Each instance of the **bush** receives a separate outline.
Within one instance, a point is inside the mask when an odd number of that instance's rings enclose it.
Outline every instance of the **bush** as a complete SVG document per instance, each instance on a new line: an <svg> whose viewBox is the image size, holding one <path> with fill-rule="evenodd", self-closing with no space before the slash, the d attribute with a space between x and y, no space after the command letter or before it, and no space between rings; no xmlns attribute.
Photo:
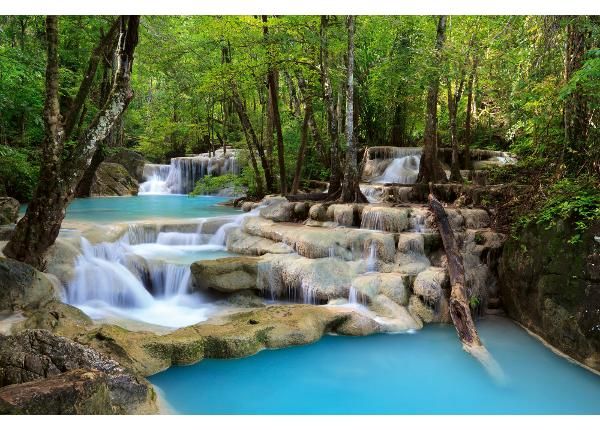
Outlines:
<svg viewBox="0 0 600 430"><path fill-rule="evenodd" d="M30 200L37 183L39 168L32 154L28 151L0 145L0 189L4 189L4 191L7 195L15 198L21 202L25 202Z"/></svg>
<svg viewBox="0 0 600 430"><path fill-rule="evenodd" d="M244 182L244 178L240 176L231 174L224 174L226 175L214 176L206 176L196 182L195 188L189 195L206 195L215 194L225 188L233 188L235 194L243 192L247 185Z"/></svg>

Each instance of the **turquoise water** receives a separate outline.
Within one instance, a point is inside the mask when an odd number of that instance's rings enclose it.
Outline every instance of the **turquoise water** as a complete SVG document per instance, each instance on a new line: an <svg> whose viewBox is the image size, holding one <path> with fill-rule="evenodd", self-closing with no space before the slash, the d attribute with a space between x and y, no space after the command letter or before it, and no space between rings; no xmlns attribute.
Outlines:
<svg viewBox="0 0 600 430"><path fill-rule="evenodd" d="M463 351L452 326L431 325L414 334L356 337L328 336L315 344L261 352L251 357L232 360L205 360L193 366L173 368L149 378L164 394L167 402L177 413L190 414L600 414L600 377L556 355L510 320L492 317L478 323L479 331L486 345L505 373L505 383L498 383L469 355Z"/></svg>
<svg viewBox="0 0 600 430"><path fill-rule="evenodd" d="M118 197L101 197L81 199L75 199L67 209L66 220L75 221L92 221L98 223L105 223L141 220L152 218L189 218L208 217L237 214L239 211L227 206L218 206L218 204L228 200L228 198L209 196L190 197L183 195L140 195L142 196ZM21 206L21 216L25 213L26 206Z"/></svg>

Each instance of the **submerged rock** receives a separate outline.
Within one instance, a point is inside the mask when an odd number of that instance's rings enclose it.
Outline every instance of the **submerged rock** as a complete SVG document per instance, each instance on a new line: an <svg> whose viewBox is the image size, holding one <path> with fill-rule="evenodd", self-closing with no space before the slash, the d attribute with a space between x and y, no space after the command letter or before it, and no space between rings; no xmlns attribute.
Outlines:
<svg viewBox="0 0 600 430"><path fill-rule="evenodd" d="M137 195L138 191L138 183L121 164L104 162L97 168L91 188L91 196L122 196Z"/></svg>
<svg viewBox="0 0 600 430"><path fill-rule="evenodd" d="M16 223L18 218L19 206L19 201L11 197L0 197L0 225L7 224Z"/></svg>

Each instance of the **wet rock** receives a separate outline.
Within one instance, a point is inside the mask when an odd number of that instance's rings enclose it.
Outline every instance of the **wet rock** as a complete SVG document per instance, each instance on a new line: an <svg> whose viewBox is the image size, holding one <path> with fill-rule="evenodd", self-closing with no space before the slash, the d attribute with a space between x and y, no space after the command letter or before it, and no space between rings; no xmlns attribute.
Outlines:
<svg viewBox="0 0 600 430"><path fill-rule="evenodd" d="M283 197L268 197L264 199L262 203L268 205L260 209L260 215L264 218L276 222L292 222L297 220L298 218L295 212L295 203L289 201Z"/></svg>
<svg viewBox="0 0 600 430"><path fill-rule="evenodd" d="M367 273L355 277L352 281L352 286L362 295L371 299L380 294L384 295L400 305L407 305L409 294L405 285L405 275L398 273Z"/></svg>
<svg viewBox="0 0 600 430"><path fill-rule="evenodd" d="M416 278L413 283L413 292L417 295L424 301L430 303L437 303L443 295L443 288L449 288L449 278L446 270L438 267L430 267L425 270L417 274Z"/></svg>
<svg viewBox="0 0 600 430"><path fill-rule="evenodd" d="M62 302L56 301L51 301L39 308L25 313L26 319L15 324L12 329L12 333L18 333L24 330L31 329L41 329L48 330L52 332L58 332L63 336L70 338L75 338L80 334L91 328L92 324L92 320L83 312L77 308Z"/></svg>
<svg viewBox="0 0 600 430"><path fill-rule="evenodd" d="M309 217L311 220L323 222L332 221L328 216L327 206L321 203L318 203L311 206L309 210Z"/></svg>
<svg viewBox="0 0 600 430"><path fill-rule="evenodd" d="M191 265L194 287L201 289L211 289L222 292L230 293L242 290L257 289L257 278L259 258L255 257L229 257L212 260L204 260L196 262Z"/></svg>
<svg viewBox="0 0 600 430"><path fill-rule="evenodd" d="M46 272L54 275L59 279L61 283L66 284L71 281L74 275L74 269L75 263L81 252L79 238L71 239L63 239L59 237L49 249L47 255L47 263Z"/></svg>
<svg viewBox="0 0 600 430"><path fill-rule="evenodd" d="M358 227L360 226L360 215L363 209L364 205L358 204L331 204L327 209L327 218L335 222L339 225L349 227L353 226Z"/></svg>
<svg viewBox="0 0 600 430"><path fill-rule="evenodd" d="M431 265L430 261L425 254L425 235L418 233L409 233L403 232L398 237L397 250L395 256L395 266L394 271L411 275L415 275L429 267Z"/></svg>
<svg viewBox="0 0 600 430"><path fill-rule="evenodd" d="M380 230L389 232L398 233L407 230L409 227L409 210L406 208L396 208L380 206L366 206L362 213L361 228L373 230Z"/></svg>
<svg viewBox="0 0 600 430"><path fill-rule="evenodd" d="M600 244L596 238L600 236L600 222L596 222L582 235L577 243L568 243L577 233L573 223L560 221L549 230L542 225L533 225L520 231L518 238L511 237L505 244L499 267L501 298L508 315L539 335L552 345L568 355L595 369L600 371L600 265Z"/></svg>
<svg viewBox="0 0 600 430"><path fill-rule="evenodd" d="M384 324L386 331L395 332L401 332L411 330L416 330L422 328L422 324L409 313L406 307L400 305L383 295L376 295L373 299L369 306L371 310L381 317L379 319Z"/></svg>
<svg viewBox="0 0 600 430"><path fill-rule="evenodd" d="M250 235L239 229L234 229L228 234L226 248L231 252L247 255L254 255L259 256L267 253L278 254L290 253L294 251L290 246L280 242L276 242L266 238Z"/></svg>
<svg viewBox="0 0 600 430"><path fill-rule="evenodd" d="M121 164L113 163L103 162L98 168L95 174L91 189L91 196L122 196L137 195L138 191L138 183Z"/></svg>
<svg viewBox="0 0 600 430"><path fill-rule="evenodd" d="M110 410L103 409L102 413L134 413L154 411L156 407L154 403L155 396L151 387L145 380L128 372L115 361L92 349L64 337L55 335L45 330L26 330L14 336L0 337L0 386L13 386L11 389L5 388L0 397L11 411L24 413L28 410L49 413L59 413L63 411L52 399L68 398L77 404L80 400L88 405L89 398L97 398L97 389L106 392L102 396L102 407ZM65 373L83 368L85 373L91 370L95 377L90 377L90 381L101 381L91 385L83 384L82 390L68 391L68 382L63 385L60 381L71 381L73 389L78 385L73 381L85 378L84 373L74 373L77 377L72 379ZM46 384L38 380L60 376L64 375ZM16 392L12 389L22 383L31 383ZM110 402L106 402L105 394L108 396ZM52 388L55 384L57 388L56 393ZM24 393L22 398L18 392ZM49 397L43 397L43 392ZM45 398L47 402L41 401Z"/></svg>
<svg viewBox="0 0 600 430"><path fill-rule="evenodd" d="M57 293L52 283L43 273L38 271L30 265L14 260L0 257L0 310L34 309L54 299Z"/></svg>
<svg viewBox="0 0 600 430"><path fill-rule="evenodd" d="M16 223L18 218L19 204L18 200L11 197L0 197L0 225L7 224Z"/></svg>

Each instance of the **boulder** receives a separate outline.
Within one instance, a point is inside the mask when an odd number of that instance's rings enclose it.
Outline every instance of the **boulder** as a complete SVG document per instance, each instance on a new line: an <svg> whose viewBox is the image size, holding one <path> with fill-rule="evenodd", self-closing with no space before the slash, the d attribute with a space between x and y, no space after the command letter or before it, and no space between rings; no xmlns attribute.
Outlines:
<svg viewBox="0 0 600 430"><path fill-rule="evenodd" d="M114 163L102 162L96 171L91 188L91 196L120 196L137 195L138 191L138 183L121 164Z"/></svg>
<svg viewBox="0 0 600 430"><path fill-rule="evenodd" d="M45 330L27 330L12 336L0 337L0 386L11 386L0 393L1 404L11 412L26 413L60 413L64 411L60 405L60 399L70 399L77 405L80 401L84 405L101 405L103 409L96 413L141 413L156 410L154 390L144 379L128 372L115 361L92 349L64 337L55 335ZM46 383L38 382L43 379L60 376L64 379L58 378ZM84 373L77 372L65 377L64 373L84 369ZM31 383L16 391L13 388L25 383ZM94 376L87 377L85 373L91 370ZM71 390L67 381L71 381ZM56 385L56 391L51 388Z"/></svg>
<svg viewBox="0 0 600 430"><path fill-rule="evenodd" d="M328 216L327 206L321 203L316 203L311 206L309 210L309 217L311 220L323 222L332 221Z"/></svg>
<svg viewBox="0 0 600 430"><path fill-rule="evenodd" d="M19 201L11 197L0 197L0 225L7 224L16 223L18 218L19 206Z"/></svg>
<svg viewBox="0 0 600 430"><path fill-rule="evenodd" d="M242 290L257 289L257 278L259 258L255 257L228 257L212 260L203 260L195 262L191 266L194 287L205 290L210 289L222 292L229 293L236 292Z"/></svg>
<svg viewBox="0 0 600 430"><path fill-rule="evenodd" d="M267 197L261 202L267 206L260 208L260 214L263 218L271 220L275 222L292 222L298 219L295 209L296 203L290 202L284 197Z"/></svg>
<svg viewBox="0 0 600 430"><path fill-rule="evenodd" d="M142 155L134 151L127 149L121 149L116 153L106 158L105 162L112 163L117 163L123 166L127 171L136 181L141 182L143 181L143 172L146 161Z"/></svg>
<svg viewBox="0 0 600 430"><path fill-rule="evenodd" d="M52 283L43 273L38 271L30 265L11 259L0 257L0 310L34 309L50 301L56 297L56 291Z"/></svg>
<svg viewBox="0 0 600 430"><path fill-rule="evenodd" d="M420 321L412 316L404 306L401 306L384 295L378 295L373 298L369 308L379 316L378 320L379 320L388 332L404 332L404 331L421 329L422 325Z"/></svg>
<svg viewBox="0 0 600 430"><path fill-rule="evenodd" d="M376 296L382 294L400 305L407 305L409 293L405 284L406 276L399 273L367 273L359 275L352 280L352 287L356 289L363 297L367 297L372 300Z"/></svg>
<svg viewBox="0 0 600 430"><path fill-rule="evenodd" d="M417 275L413 283L413 292L423 300L428 303L437 304L443 295L443 288L449 288L449 278L446 270L438 267L430 267L425 270L417 274Z"/></svg>

